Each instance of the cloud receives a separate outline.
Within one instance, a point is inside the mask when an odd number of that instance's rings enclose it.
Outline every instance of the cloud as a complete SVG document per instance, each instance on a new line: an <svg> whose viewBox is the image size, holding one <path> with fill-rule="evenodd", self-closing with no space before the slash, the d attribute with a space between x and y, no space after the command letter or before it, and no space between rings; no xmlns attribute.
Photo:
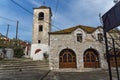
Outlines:
<svg viewBox="0 0 120 80"><path fill-rule="evenodd" d="M40 7L38 6L42 5L42 3L34 0L29 0L30 3L35 6Z"/></svg>
<svg viewBox="0 0 120 80"><path fill-rule="evenodd" d="M71 0L59 0L59 3L58 8L56 13L56 1L52 0L46 0L46 5L52 7L53 15L53 22L52 22L55 26L60 28L61 29L62 29L74 26L81 24L82 25L86 25L95 27L101 25L100 22L99 17L99 13L103 14L102 15L107 11L114 5L113 0L108 0L110 1L104 0ZM14 4L9 0L1 0L0 3L0 16L6 17L11 19L14 20L18 20L20 21L19 26L21 28L19 32L20 34L20 38L26 38L30 40L31 40L32 28L33 18L32 18L33 16L24 10ZM14 0L16 1L27 9L32 12L32 8L41 6L43 1L42 2L39 0L25 0L24 2L18 1L20 0ZM16 26L16 22L12 22L3 20L0 19L0 24L10 24ZM12 27L10 36L14 35L14 31L12 34L12 30L16 31L12 28L16 28L14 27ZM7 31L2 30L4 34ZM54 26L53 30L57 30ZM26 30L27 28L27 31L23 31ZM25 26L27 27L24 27Z"/></svg>
<svg viewBox="0 0 120 80"><path fill-rule="evenodd" d="M94 1L88 0L74 0L76 1L71 0L68 2L70 3L66 5L64 9L66 9L66 10L59 12L57 12L55 21L59 23L65 24L64 25L64 27L69 27L78 25L78 24L91 26L96 27L101 25L99 18L99 13L103 14L102 15L111 8L114 4L112 0L108 1L102 0L92 0ZM61 8L57 9L59 10L63 9Z"/></svg>

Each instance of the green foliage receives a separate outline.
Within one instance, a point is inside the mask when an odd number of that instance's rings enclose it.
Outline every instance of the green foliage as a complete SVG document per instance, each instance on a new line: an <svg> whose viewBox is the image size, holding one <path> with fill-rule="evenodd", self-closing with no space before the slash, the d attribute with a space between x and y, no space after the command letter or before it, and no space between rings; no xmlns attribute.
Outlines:
<svg viewBox="0 0 120 80"><path fill-rule="evenodd" d="M14 48L14 57L20 58L24 55L23 50L23 49L19 47L15 47L17 48Z"/></svg>

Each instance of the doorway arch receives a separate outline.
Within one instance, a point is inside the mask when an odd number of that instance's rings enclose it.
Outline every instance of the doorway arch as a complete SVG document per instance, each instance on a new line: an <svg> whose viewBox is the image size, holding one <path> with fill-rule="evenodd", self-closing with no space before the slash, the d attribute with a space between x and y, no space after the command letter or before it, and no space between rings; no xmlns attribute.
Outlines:
<svg viewBox="0 0 120 80"><path fill-rule="evenodd" d="M71 49L64 49L60 52L59 57L59 68L76 68L76 56L75 52Z"/></svg>
<svg viewBox="0 0 120 80"><path fill-rule="evenodd" d="M91 49L87 49L84 53L84 67L87 68L100 68L99 54L95 49L89 48Z"/></svg>

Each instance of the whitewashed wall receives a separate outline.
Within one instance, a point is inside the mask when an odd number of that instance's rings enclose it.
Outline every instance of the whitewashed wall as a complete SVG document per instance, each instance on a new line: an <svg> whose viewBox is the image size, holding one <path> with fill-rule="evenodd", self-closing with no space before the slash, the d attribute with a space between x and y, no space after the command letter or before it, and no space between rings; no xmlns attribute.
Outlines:
<svg viewBox="0 0 120 80"><path fill-rule="evenodd" d="M31 47L31 53L30 57L34 60L44 60L43 52L44 53L48 53L49 52L49 48L48 45L42 44L32 44ZM38 49L42 50L40 51L39 52L35 54L35 51Z"/></svg>

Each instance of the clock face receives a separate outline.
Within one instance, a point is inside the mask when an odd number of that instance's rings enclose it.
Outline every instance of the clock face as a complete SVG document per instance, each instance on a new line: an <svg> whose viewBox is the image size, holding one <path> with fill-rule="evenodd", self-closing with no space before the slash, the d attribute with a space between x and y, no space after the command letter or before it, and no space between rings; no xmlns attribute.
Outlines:
<svg viewBox="0 0 120 80"><path fill-rule="evenodd" d="M40 49L36 49L35 52L36 55L38 53L42 50Z"/></svg>

